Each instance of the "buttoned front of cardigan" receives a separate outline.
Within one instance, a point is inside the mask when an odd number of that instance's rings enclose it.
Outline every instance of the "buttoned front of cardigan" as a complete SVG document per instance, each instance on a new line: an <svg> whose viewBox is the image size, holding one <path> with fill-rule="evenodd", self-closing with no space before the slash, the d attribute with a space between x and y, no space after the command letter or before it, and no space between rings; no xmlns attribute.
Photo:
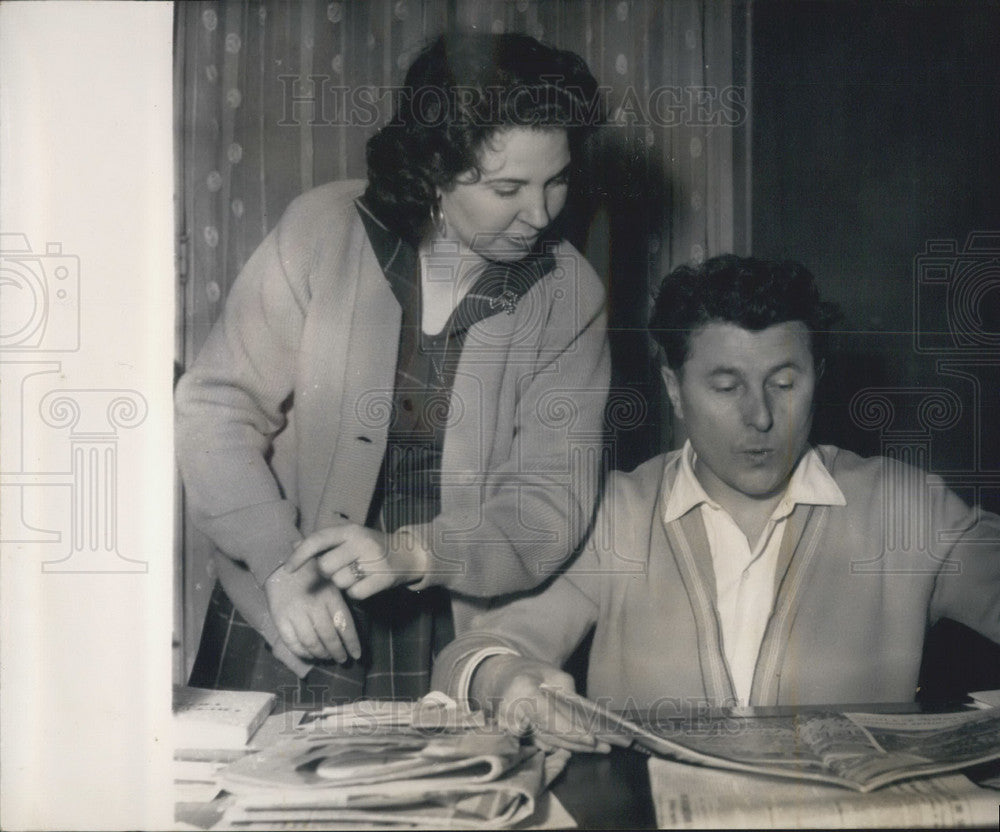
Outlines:
<svg viewBox="0 0 1000 832"><path fill-rule="evenodd" d="M244 267L198 359L177 385L177 452L193 519L225 556L217 559L219 578L238 609L290 667L303 675L309 667L285 649L267 613L262 584L305 534L343 521L364 522L386 447L400 329L400 309L369 242L354 201L365 189L362 182L325 185L298 198ZM605 330L603 287L591 268L571 246L562 242L555 251L556 267L522 297L511 314L496 314L470 327L455 375L441 465L441 513L430 523L411 528L429 544L433 557L427 580L474 600L537 586L568 557L581 540L595 500L599 454L573 452L589 442L599 445L610 366ZM578 402L571 419L552 415L551 402L560 398Z"/></svg>

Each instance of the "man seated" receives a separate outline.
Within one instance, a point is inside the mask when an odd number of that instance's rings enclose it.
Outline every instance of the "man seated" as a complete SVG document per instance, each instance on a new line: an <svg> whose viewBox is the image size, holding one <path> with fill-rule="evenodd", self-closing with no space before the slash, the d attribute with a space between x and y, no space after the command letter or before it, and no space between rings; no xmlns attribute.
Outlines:
<svg viewBox="0 0 1000 832"><path fill-rule="evenodd" d="M548 586L476 617L472 629L447 647L435 662L434 687L493 710L514 729L525 729L530 719L537 735L571 747L594 747L593 737L567 744L560 730L567 720L537 689L542 682L572 689L572 678L558 669L593 627L586 694L612 708L690 711L704 706L889 702L914 700L926 630L939 618L948 616L1000 642L1000 517L967 506L936 477L883 457L864 459L836 446L809 446L815 386L823 370L823 346L832 315L803 266L724 256L670 273L662 285L649 327L665 361L662 372L671 402L689 437L682 448L650 460L631 473L612 474L590 538L582 553Z"/></svg>

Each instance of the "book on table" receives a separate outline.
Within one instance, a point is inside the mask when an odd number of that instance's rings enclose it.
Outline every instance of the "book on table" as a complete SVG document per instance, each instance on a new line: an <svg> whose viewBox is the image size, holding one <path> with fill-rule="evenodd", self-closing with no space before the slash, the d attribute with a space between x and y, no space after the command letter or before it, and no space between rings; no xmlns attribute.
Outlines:
<svg viewBox="0 0 1000 832"><path fill-rule="evenodd" d="M173 688L173 719L175 749L243 749L274 708L277 697L271 692L213 690L176 685Z"/></svg>

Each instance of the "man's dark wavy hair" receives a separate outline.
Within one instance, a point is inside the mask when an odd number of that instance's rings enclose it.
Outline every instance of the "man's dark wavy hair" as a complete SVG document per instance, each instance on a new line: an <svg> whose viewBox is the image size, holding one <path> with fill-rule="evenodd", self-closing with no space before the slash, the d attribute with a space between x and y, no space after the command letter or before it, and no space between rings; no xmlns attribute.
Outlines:
<svg viewBox="0 0 1000 832"><path fill-rule="evenodd" d="M760 331L774 325L790 321L801 321L810 329L812 354L817 370L821 369L829 351L828 336L841 315L836 305L821 301L814 276L802 264L792 261L769 261L727 254L710 259L697 266L681 266L670 273L661 283L649 324L650 336L664 351L667 365L676 372L681 369L688 355L692 332L711 322L731 323L751 331Z"/></svg>
<svg viewBox="0 0 1000 832"><path fill-rule="evenodd" d="M547 46L527 35L456 32L437 37L416 59L408 70L393 119L367 143L368 186L364 201L395 232L416 246L428 231L430 212L438 188L448 189L463 172L477 170L483 145L497 132L509 127L566 128L573 162L579 165L581 145L586 135L603 121L604 113L597 83L583 59L574 53Z"/></svg>

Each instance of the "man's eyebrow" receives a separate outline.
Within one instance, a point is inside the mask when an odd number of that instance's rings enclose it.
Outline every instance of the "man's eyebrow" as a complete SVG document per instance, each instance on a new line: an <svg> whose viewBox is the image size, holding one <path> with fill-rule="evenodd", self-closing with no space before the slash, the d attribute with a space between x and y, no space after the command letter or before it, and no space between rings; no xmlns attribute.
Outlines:
<svg viewBox="0 0 1000 832"><path fill-rule="evenodd" d="M767 370L764 375L769 376L784 369L789 369L802 370L802 366L796 360L790 359L775 365ZM731 375L742 376L742 371L740 368L723 365L719 365L709 370L708 375L712 376L721 375Z"/></svg>
<svg viewBox="0 0 1000 832"><path fill-rule="evenodd" d="M772 375L782 370L786 369L803 370L802 366L796 361L792 359L786 361L772 367L766 374L768 376Z"/></svg>

